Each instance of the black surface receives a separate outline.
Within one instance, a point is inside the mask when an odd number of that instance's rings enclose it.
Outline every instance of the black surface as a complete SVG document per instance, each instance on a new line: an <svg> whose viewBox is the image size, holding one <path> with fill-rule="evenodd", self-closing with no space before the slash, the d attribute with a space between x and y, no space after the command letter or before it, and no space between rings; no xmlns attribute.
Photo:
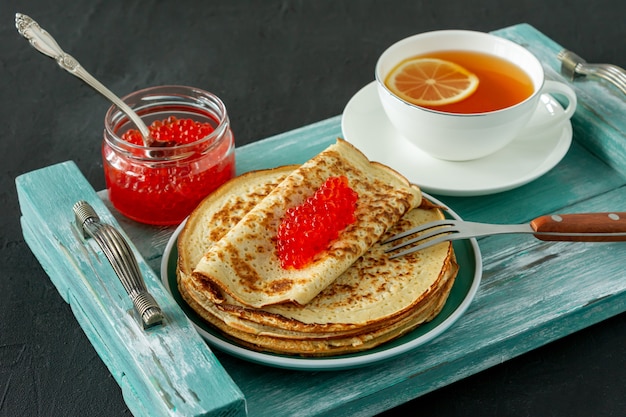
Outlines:
<svg viewBox="0 0 626 417"><path fill-rule="evenodd" d="M573 50L591 62L606 61L626 67L626 4L623 0L451 1L145 1L27 1L5 0L0 8L0 55L2 136L0 146L3 213L1 217L0 332L0 416L130 416L119 388L22 238L14 180L19 174L66 160L74 160L95 189L104 189L100 147L103 118L109 104L88 87L29 46L14 28L14 12L29 14L54 36L63 48L78 59L86 69L121 96L147 86L163 84L187 84L210 90L226 101L238 146L340 114L350 97L373 78L375 59L388 45L408 35L435 29L456 28L489 31L527 21L558 43ZM626 416L626 315L621 315L413 401L384 415L507 416Z"/></svg>

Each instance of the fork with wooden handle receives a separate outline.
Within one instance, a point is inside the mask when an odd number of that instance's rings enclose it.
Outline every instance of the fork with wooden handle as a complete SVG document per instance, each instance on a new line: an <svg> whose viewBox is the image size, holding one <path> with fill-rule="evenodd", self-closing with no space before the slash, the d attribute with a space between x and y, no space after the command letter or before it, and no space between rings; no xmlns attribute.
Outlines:
<svg viewBox="0 0 626 417"><path fill-rule="evenodd" d="M398 234L386 240L383 244L394 242L414 235L418 235L402 242L386 250L386 252L392 252L402 248L411 247L401 252L393 254L390 258L398 257L424 249L442 242L490 235L519 233L532 234L540 240L549 241L605 242L616 241L626 241L626 212L610 212L605 213L589 213L550 215L539 216L526 224L516 224L512 225L479 223L450 219L432 222Z"/></svg>

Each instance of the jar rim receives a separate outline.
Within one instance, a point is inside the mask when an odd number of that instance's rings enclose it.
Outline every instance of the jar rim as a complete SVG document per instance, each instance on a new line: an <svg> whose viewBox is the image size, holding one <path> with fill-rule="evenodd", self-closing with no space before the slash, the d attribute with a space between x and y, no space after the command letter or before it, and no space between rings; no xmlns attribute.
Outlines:
<svg viewBox="0 0 626 417"><path fill-rule="evenodd" d="M171 146L148 146L134 144L124 140L118 135L116 128L126 123L132 124L127 115L120 110L116 105L111 105L105 115L104 123L105 133L104 138L113 146L129 151L147 152L151 154L157 150L159 155L170 150L174 150L178 153L194 149L221 136L229 127L229 120L225 106L221 99L213 93L194 87L182 85L161 85L140 89L120 98L141 116L150 114L150 108L161 107L169 100L174 100L169 103L178 107L197 108L198 114L209 113L216 116L217 125L213 132L201 139L188 143Z"/></svg>

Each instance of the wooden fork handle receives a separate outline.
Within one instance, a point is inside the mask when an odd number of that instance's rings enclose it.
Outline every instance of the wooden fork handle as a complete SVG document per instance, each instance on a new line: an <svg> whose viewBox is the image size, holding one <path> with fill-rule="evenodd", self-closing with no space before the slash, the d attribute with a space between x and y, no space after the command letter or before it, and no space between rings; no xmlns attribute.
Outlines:
<svg viewBox="0 0 626 417"><path fill-rule="evenodd" d="M530 222L531 227L537 234L535 235L538 239L554 241L587 241L591 242L626 241L626 212L607 212L605 213L592 213L549 215L542 216L535 219ZM543 234L541 233L560 233L558 234Z"/></svg>

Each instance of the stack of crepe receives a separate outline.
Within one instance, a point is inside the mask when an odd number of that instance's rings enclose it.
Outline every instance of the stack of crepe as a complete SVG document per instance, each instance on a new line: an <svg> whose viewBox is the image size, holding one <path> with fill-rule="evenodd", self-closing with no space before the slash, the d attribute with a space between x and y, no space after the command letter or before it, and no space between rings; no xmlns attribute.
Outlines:
<svg viewBox="0 0 626 417"><path fill-rule="evenodd" d="M398 337L435 317L444 305L458 271L451 243L446 242L406 256L390 259L381 243L385 238L418 225L443 218L441 210L422 198L418 188L390 168L367 160L365 156L345 141L339 141L301 166L289 166L247 173L232 180L204 200L190 216L178 239L177 279L180 292L187 303L205 320L226 336L251 349L291 355L316 356L336 355L366 350ZM301 203L329 177L343 174L359 196L355 213L356 221L341 232L328 248L303 269L283 269L275 252L276 230L287 209Z"/></svg>

